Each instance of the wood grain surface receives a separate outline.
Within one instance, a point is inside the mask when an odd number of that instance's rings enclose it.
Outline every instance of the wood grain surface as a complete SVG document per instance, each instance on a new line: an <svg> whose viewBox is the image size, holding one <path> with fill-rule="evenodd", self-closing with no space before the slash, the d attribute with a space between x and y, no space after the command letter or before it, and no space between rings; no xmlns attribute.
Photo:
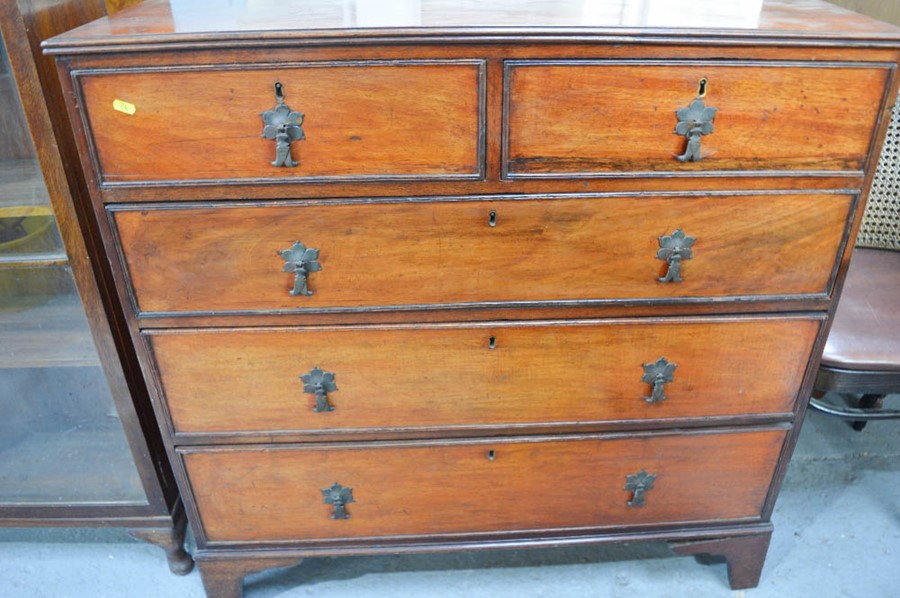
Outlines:
<svg viewBox="0 0 900 598"><path fill-rule="evenodd" d="M506 0L435 0L395 5L388 9L381 5L349 0L343 4L327 0L307 0L299 4L282 4L274 11L268 3L236 3L219 0L192 0L188 2L148 0L137 7L66 34L50 47L72 51L101 44L193 41L196 46L210 38L221 37L233 43L251 39L258 44L272 38L285 39L385 37L390 38L447 36L463 32L470 38L474 34L530 37L564 32L569 35L602 32L610 35L639 31L645 34L683 35L693 33L714 37L774 37L780 34L792 38L896 39L900 32L892 26L818 0L749 2L742 0L717 2L714 7L661 0L644 0L636 6L631 0L596 0L588 4L578 0L532 0L528 2L510 2Z"/></svg>
<svg viewBox="0 0 900 598"><path fill-rule="evenodd" d="M758 519L785 434L784 429L748 432L606 439L533 438L513 441L491 440L472 442L324 445L308 448L286 445L252 449L181 449L205 533L211 542L277 541L548 529L574 527L582 528L742 519ZM352 488L354 501L348 505L349 519L331 520L332 506L324 504L321 490L336 483ZM657 477L641 508L627 506L633 495L625 489L627 476L645 470Z"/></svg>
<svg viewBox="0 0 900 598"><path fill-rule="evenodd" d="M470 61L395 64L386 62L285 65L254 69L116 73L83 76L80 81L103 181L109 182L180 180L273 179L313 177L478 175L480 168L480 62ZM297 167L275 167L275 141L262 138L263 124L260 114L275 107L274 82L283 84L286 106L305 115L302 126L306 139L292 143L293 160L301 162ZM116 100L133 105L133 114L114 109Z"/></svg>
<svg viewBox="0 0 900 598"><path fill-rule="evenodd" d="M712 197L618 197L504 201L444 201L300 206L281 205L128 211L112 212L141 312L268 310L301 310L314 308L588 299L670 298L817 293L826 293L851 204L850 195L809 195ZM295 277L282 271L284 262L277 252L289 248L295 240L320 250L321 271L308 276L313 296L289 296ZM660 238L679 228L697 239L692 259L684 262L682 283L659 283L667 262L656 258ZM496 212L496 227L488 226L491 211Z"/></svg>
<svg viewBox="0 0 900 598"><path fill-rule="evenodd" d="M650 0L631 12L631 0L569 1L438 0L366 10L374 3L318 1L288 4L151 0L46 44L56 56L103 239L122 299L133 303L129 321L197 536L208 592L239 597L241 575L300 556L547 545L560 541L707 540L702 549L729 557L735 589L755 585L765 554L773 505L801 424L814 369L841 286L896 89L900 31L815 0L720 1L712 14L683 9L669 0ZM272 108L275 77L284 83L288 106L305 113L306 140L293 144L300 167L271 171L274 143L260 138L260 112ZM681 164L675 112L695 98L700 77L710 81L705 103L718 109L714 132L703 139L701 162ZM697 239L680 284L658 282L667 265L656 257L660 238L679 228ZM310 275L311 297L291 297L294 278L277 254L297 240L318 250L322 270ZM334 412L315 413L298 377L317 365L335 373ZM642 365L663 356L678 364L665 401L648 405ZM334 520L321 492L335 482L354 489L348 520ZM643 470L658 476L644 507L628 507L627 476ZM112 110L116 98L135 105L134 116Z"/></svg>
<svg viewBox="0 0 900 598"><path fill-rule="evenodd" d="M723 67L713 63L651 65L622 62L609 64L572 61L548 64L517 62L508 67L508 170L511 175L641 171L792 170L830 171L861 170L867 154L890 69L876 66L834 67L744 64ZM713 133L701 138L701 161L680 163L675 157L685 151L686 137L673 134L677 121L675 110L688 106L697 96L700 79L708 80L705 105L717 108Z"/></svg>
<svg viewBox="0 0 900 598"><path fill-rule="evenodd" d="M579 422L792 412L808 354L821 322L816 318L802 317L783 319L746 317L604 321L469 324L428 326L354 327L158 332L149 335L167 402L177 432L230 432L297 430L334 430L432 428L550 422ZM335 411L316 413L314 394L304 394L300 377L316 366L335 374L338 391L328 394ZM646 401L653 387L642 381L643 364L655 362L660 356L677 365L673 382L666 384L666 400L651 404Z"/></svg>

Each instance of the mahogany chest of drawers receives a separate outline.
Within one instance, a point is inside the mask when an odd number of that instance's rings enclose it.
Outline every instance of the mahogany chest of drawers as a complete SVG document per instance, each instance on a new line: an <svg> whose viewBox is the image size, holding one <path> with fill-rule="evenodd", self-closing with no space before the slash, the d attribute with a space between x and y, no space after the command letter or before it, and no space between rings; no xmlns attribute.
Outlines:
<svg viewBox="0 0 900 598"><path fill-rule="evenodd" d="M637 15L629 2L583 3L395 2L374 13L368 2L283 2L264 9L215 1L152 1L52 40L44 47L57 59L104 244L142 361L198 542L197 559L210 596L239 596L243 574L311 556L554 545L584 542L664 540L677 552L725 555L735 589L757 584L772 528L769 518L798 430L897 89L898 30L819 2L651 2Z"/></svg>

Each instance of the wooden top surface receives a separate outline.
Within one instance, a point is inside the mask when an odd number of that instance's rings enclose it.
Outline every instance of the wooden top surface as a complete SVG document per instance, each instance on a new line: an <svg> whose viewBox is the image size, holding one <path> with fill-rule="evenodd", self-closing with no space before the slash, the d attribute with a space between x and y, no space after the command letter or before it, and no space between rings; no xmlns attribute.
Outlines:
<svg viewBox="0 0 900 598"><path fill-rule="evenodd" d="M280 42L387 41L399 39L459 38L478 40L526 36L534 39L573 36L647 37L762 38L813 40L900 41L900 29L819 0L147 0L141 4L86 25L44 43L47 53L62 53L137 50L189 44L225 46L267 45Z"/></svg>

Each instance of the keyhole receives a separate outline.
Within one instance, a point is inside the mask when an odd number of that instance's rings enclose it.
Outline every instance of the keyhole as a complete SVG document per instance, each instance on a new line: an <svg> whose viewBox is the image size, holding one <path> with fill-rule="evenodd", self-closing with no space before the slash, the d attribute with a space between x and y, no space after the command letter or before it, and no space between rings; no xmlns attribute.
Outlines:
<svg viewBox="0 0 900 598"><path fill-rule="evenodd" d="M708 82L707 78L701 78L698 85L697 97L702 98L707 94L708 90Z"/></svg>
<svg viewBox="0 0 900 598"><path fill-rule="evenodd" d="M495 336L491 336L490 335L489 340L488 348L492 350L496 348L496 338Z"/></svg>
<svg viewBox="0 0 900 598"><path fill-rule="evenodd" d="M491 227L495 227L497 223L497 215L496 211L491 211L489 214L489 226Z"/></svg>
<svg viewBox="0 0 900 598"><path fill-rule="evenodd" d="M489 450L487 455L489 460L492 461L495 459L495 451L493 450Z"/></svg>
<svg viewBox="0 0 900 598"><path fill-rule="evenodd" d="M274 87L276 99L281 100L284 98L283 89L283 85L279 82L275 82Z"/></svg>

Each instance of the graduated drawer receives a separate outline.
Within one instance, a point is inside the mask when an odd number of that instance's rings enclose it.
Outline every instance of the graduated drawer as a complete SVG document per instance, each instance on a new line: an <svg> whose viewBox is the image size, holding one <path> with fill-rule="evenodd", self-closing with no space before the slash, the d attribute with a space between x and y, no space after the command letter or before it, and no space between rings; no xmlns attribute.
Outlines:
<svg viewBox="0 0 900 598"><path fill-rule="evenodd" d="M800 316L778 319L770 317L666 318L647 320L322 327L287 329L145 331L156 361L160 384L177 433L221 433L238 432L332 434L359 432L471 429L497 429L543 423L587 425L593 423L792 413L812 345L821 322L820 316ZM301 380L315 368L333 376L333 386L316 395L315 380Z"/></svg>
<svg viewBox="0 0 900 598"><path fill-rule="evenodd" d="M450 201L446 200L365 202L198 205L109 207L135 301L141 316L153 313L206 313L338 310L349 311L404 306L494 305L509 302L563 302L803 295L827 294L853 197L836 194L777 195L559 198L546 200ZM680 231L696 240L680 263L681 282L660 282L674 268L659 255L666 238ZM297 241L318 251L313 263L302 260L299 249L280 255ZM295 266L302 261L305 274L301 276Z"/></svg>
<svg viewBox="0 0 900 598"><path fill-rule="evenodd" d="M862 171L869 150L892 65L849 63L723 62L553 61L511 61L506 63L505 170L509 176L614 176L619 172L666 171L685 173L704 171ZM679 161L676 156L685 155L689 134L674 134L679 121L676 110L688 107L698 96L701 79L706 81L703 106L717 109L711 127L699 135L699 161ZM685 131L695 128L692 119L686 119Z"/></svg>
<svg viewBox="0 0 900 598"><path fill-rule="evenodd" d="M253 181L404 178L478 178L482 169L482 60L453 61L329 62L276 65L245 65L235 69L224 66L75 72L75 78L84 108L95 166L102 184L189 181ZM277 137L265 138L262 113L276 108L275 83L281 83L285 107L304 115L299 126L305 138L298 139L297 129L292 129L291 156L298 166L274 166L277 156Z"/></svg>
<svg viewBox="0 0 900 598"><path fill-rule="evenodd" d="M211 543L272 542L284 541L307 542L348 538L437 535L658 525L725 520L758 520L785 436L783 428L760 431L625 437L535 437L507 440L307 445L275 445L262 448L180 448L205 534Z"/></svg>

